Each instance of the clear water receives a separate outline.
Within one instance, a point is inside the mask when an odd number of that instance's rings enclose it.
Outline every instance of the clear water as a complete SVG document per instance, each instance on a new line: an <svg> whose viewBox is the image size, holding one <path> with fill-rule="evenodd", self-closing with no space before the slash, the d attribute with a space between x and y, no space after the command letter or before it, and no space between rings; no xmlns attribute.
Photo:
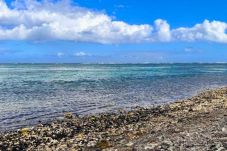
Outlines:
<svg viewBox="0 0 227 151"><path fill-rule="evenodd" d="M202 90L208 88L223 86L227 86L227 64L134 64L112 65L92 65L70 64L0 64L0 130L7 130L22 127L22 126L35 124L39 121L47 121L56 117L62 116L63 112L68 111L76 113L81 115L101 112L114 111L119 108L123 108L127 109L137 105L144 106L168 102L189 97Z"/></svg>

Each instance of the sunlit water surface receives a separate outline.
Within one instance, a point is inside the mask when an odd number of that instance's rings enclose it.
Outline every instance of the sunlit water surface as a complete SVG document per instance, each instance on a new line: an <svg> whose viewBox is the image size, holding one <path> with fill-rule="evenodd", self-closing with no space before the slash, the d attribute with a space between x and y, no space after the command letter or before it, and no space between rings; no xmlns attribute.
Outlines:
<svg viewBox="0 0 227 151"><path fill-rule="evenodd" d="M0 130L8 130L18 128L27 125L32 125L41 121L48 121L62 115L66 111L73 112L82 115L103 112L111 112L121 108L129 109L136 106L149 106L155 104L168 102L189 97L207 88L213 88L227 85L227 64L135 64L113 65L92 65L70 64L0 64Z"/></svg>

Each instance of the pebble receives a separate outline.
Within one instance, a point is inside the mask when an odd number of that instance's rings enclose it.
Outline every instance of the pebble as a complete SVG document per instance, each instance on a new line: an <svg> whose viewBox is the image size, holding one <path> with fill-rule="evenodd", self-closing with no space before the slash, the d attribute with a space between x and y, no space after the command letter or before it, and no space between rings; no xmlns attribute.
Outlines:
<svg viewBox="0 0 227 151"><path fill-rule="evenodd" d="M45 124L40 123L36 126L32 128L23 128L17 131L11 132L4 132L0 133L0 150L12 150L16 151L25 150L44 150L48 151L53 150L63 151L68 150L85 150L88 148L91 150L106 150L110 148L113 150L123 150L127 148L132 148L139 150L205 150L208 148L215 150L226 150L225 139L227 132L227 128L220 119L227 115L227 88L223 88L216 90L209 90L187 100L182 101L178 101L174 103L150 107L137 107L129 111L121 110L116 113L105 113L94 115L79 117L67 111L64 115L64 118L60 118L52 122ZM218 127L217 125L222 125L222 127Z"/></svg>

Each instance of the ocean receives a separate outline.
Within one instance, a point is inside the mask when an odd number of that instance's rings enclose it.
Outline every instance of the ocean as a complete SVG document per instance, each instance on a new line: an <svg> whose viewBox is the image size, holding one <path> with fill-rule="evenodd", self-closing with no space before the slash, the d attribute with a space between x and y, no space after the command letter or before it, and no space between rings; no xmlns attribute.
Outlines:
<svg viewBox="0 0 227 151"><path fill-rule="evenodd" d="M130 109L137 106L150 106L187 98L192 96L208 88L215 88L227 85L227 64L0 64L0 130L9 130L35 124L41 121L46 122L62 116L64 112L72 112L79 115L93 114L103 112L114 112L120 109Z"/></svg>

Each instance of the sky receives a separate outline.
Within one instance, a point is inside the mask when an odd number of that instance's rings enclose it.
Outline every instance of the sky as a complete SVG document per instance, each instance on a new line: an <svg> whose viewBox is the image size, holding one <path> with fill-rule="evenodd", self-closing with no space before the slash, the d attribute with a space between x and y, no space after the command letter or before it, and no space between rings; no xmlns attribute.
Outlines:
<svg viewBox="0 0 227 151"><path fill-rule="evenodd" d="M222 0L209 1L187 0L97 0L0 0L0 63L163 63L220 62L227 62L227 0Z"/></svg>

